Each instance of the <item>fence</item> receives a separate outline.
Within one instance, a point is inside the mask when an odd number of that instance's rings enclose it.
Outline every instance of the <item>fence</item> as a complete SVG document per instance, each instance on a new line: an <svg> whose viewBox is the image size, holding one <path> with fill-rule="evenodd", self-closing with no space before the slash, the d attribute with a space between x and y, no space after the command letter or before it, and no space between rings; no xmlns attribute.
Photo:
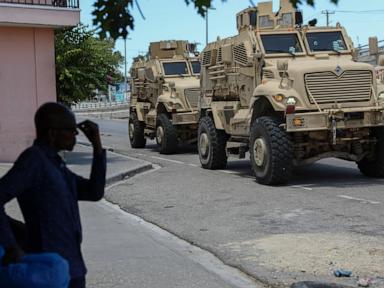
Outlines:
<svg viewBox="0 0 384 288"><path fill-rule="evenodd" d="M369 56L369 45L364 45L357 48L358 52L358 56L360 57ZM383 53L384 51L384 40L380 40L382 41L378 41L379 47L379 53Z"/></svg>
<svg viewBox="0 0 384 288"><path fill-rule="evenodd" d="M72 111L76 112L91 111L100 111L111 110L128 109L129 107L129 101L119 102L114 102L107 101L103 102L83 102L77 103L71 106Z"/></svg>
<svg viewBox="0 0 384 288"><path fill-rule="evenodd" d="M0 0L0 3L15 4L29 5L44 6L49 6L65 8L79 8L79 0Z"/></svg>

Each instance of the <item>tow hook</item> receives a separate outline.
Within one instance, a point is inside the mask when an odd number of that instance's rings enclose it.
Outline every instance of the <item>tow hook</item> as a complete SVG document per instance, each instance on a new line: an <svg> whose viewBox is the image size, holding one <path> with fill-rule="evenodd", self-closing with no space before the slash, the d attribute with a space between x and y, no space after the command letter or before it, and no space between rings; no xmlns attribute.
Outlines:
<svg viewBox="0 0 384 288"><path fill-rule="evenodd" d="M337 122L334 115L332 115L332 123L331 121L332 129L332 133L333 145L336 145L337 133Z"/></svg>
<svg viewBox="0 0 384 288"><path fill-rule="evenodd" d="M334 115L332 115L331 118L332 119L331 122L332 138L332 144L335 145L337 144L337 122L344 121L345 121L345 118L341 118Z"/></svg>

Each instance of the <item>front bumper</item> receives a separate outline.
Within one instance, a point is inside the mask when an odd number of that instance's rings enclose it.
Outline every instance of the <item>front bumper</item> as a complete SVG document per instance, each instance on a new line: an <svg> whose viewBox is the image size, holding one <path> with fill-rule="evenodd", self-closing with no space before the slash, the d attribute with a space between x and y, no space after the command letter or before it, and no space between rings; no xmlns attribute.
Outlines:
<svg viewBox="0 0 384 288"><path fill-rule="evenodd" d="M196 110L195 112L191 112L175 113L172 114L172 121L173 125L180 125L197 124L198 122L198 113Z"/></svg>
<svg viewBox="0 0 384 288"><path fill-rule="evenodd" d="M301 132L308 131L331 130L335 128L340 129L348 129L368 127L384 126L384 107L367 107L363 108L357 108L335 109L326 110L321 112L317 111L315 112L295 113L286 115L286 128L287 132Z"/></svg>

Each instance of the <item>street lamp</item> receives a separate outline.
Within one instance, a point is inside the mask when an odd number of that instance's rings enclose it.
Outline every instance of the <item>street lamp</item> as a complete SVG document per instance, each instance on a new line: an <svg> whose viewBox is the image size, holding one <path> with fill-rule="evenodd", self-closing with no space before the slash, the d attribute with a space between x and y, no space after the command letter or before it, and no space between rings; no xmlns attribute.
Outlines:
<svg viewBox="0 0 384 288"><path fill-rule="evenodd" d="M124 39L124 96L126 101L127 99L127 47L126 42L127 40L131 40L131 38L127 37L125 38Z"/></svg>
<svg viewBox="0 0 384 288"><path fill-rule="evenodd" d="M206 21L206 46L208 43L208 11L211 10L217 10L214 8L208 8L206 11L205 17Z"/></svg>

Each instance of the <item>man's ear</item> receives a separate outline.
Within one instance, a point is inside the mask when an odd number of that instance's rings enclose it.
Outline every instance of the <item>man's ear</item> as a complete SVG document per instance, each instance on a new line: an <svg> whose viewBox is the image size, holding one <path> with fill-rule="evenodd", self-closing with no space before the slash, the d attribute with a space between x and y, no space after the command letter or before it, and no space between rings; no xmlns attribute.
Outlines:
<svg viewBox="0 0 384 288"><path fill-rule="evenodd" d="M51 129L48 129L47 134L47 139L50 146L55 146L55 142L57 137L57 130L53 129L49 128Z"/></svg>

